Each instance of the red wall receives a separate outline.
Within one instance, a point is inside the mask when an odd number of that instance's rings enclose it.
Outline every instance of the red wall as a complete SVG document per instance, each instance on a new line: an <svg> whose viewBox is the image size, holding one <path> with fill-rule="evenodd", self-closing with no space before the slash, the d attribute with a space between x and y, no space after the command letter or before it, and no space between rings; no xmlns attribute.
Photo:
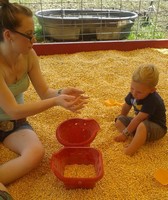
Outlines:
<svg viewBox="0 0 168 200"><path fill-rule="evenodd" d="M65 42L59 43L61 42L55 43L35 43L33 47L38 55L44 55L63 54L67 54L86 51L89 52L87 51L107 50L113 50L128 51L137 49L148 48L168 48L168 40L138 40L134 41L120 40L116 40L118 41L114 41L88 42Z"/></svg>

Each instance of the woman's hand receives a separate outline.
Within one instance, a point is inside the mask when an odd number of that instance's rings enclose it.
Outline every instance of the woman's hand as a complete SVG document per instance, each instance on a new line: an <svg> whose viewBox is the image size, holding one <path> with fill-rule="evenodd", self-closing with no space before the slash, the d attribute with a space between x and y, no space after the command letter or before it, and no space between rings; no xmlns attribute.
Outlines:
<svg viewBox="0 0 168 200"><path fill-rule="evenodd" d="M61 106L65 108L66 109L71 110L69 111L75 112L83 108L85 106L83 105L87 103L86 97L84 97L81 95L76 95L76 96L64 94L60 94L60 95L56 97L56 104Z"/></svg>
<svg viewBox="0 0 168 200"><path fill-rule="evenodd" d="M62 96L61 97L63 102L59 102L59 106L60 105L65 108L73 112L75 112L83 108L85 104L87 104L88 100L87 102L88 96L83 95L84 93L84 91L82 90L76 89L78 88L69 87L67 88L62 89L60 95L56 97Z"/></svg>
<svg viewBox="0 0 168 200"><path fill-rule="evenodd" d="M71 87L67 87L69 88L65 88L61 90L61 94L65 94L77 97L83 95L84 93L84 91Z"/></svg>

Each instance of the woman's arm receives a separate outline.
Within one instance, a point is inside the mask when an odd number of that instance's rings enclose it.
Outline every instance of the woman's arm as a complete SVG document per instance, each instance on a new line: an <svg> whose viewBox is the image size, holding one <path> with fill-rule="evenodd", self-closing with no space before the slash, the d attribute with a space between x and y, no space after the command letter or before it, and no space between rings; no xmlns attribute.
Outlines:
<svg viewBox="0 0 168 200"><path fill-rule="evenodd" d="M66 95L61 95L47 99L29 103L23 104L18 104L15 99L13 95L9 89L8 88L5 82L1 77L0 80L0 106L4 111L7 114L13 119L18 119L26 117L31 116L44 111L54 106L61 106L74 112L82 108L83 108L83 101L81 101L80 97L76 98L74 96Z"/></svg>
<svg viewBox="0 0 168 200"><path fill-rule="evenodd" d="M29 56L32 56L29 61L29 65L28 70L29 76L35 89L42 100L35 102L28 103L24 104L18 104L15 99L13 95L9 89L2 75L0 75L0 107L13 119L17 119L22 118L36 114L44 111L54 106L60 106L64 107L64 108L74 112L82 108L86 102L85 97L81 96L81 91L77 90L76 92L72 92L72 89L65 90L65 92L69 92L70 95L66 94L57 95L57 91L48 87L41 73L37 57L34 51L32 50ZM72 95L74 94L79 94L77 95Z"/></svg>
<svg viewBox="0 0 168 200"><path fill-rule="evenodd" d="M56 90L52 89L49 88L41 72L40 66L39 65L39 61L37 56L34 50L32 49L28 56L29 63L28 68L28 74L33 86L35 89L37 93L41 99L45 99L53 97L55 97L57 92Z"/></svg>
<svg viewBox="0 0 168 200"><path fill-rule="evenodd" d="M84 93L85 92L76 88L70 87L59 90L60 89L55 89L49 88L45 80L45 79L42 74L40 68L38 58L34 50L33 49L30 53L29 58L29 64L28 73L31 81L37 93L41 99L45 99L49 98L54 97L60 94L65 94L73 96L78 97L80 96L84 98L82 99L86 99L88 98L80 95L83 95Z"/></svg>

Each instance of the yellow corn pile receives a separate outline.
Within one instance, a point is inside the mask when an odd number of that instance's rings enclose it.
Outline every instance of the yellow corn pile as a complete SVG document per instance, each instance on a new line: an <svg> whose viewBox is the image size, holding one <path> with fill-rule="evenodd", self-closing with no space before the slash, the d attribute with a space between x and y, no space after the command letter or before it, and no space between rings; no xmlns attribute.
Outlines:
<svg viewBox="0 0 168 200"><path fill-rule="evenodd" d="M96 172L94 167L95 166L90 164L88 165L81 164L81 165L76 164L72 164L74 165L66 165L64 171L64 176L66 177L81 178L87 178L94 177L96 176Z"/></svg>
<svg viewBox="0 0 168 200"><path fill-rule="evenodd" d="M89 102L80 114L72 113L60 107L56 107L28 119L34 128L45 147L46 153L41 165L30 173L17 181L9 185L8 188L15 200L69 200L73 199L78 200L148 200L168 200L168 186L164 186L155 180L154 175L155 171L160 168L168 169L168 135L158 141L144 145L132 158L123 154L123 147L126 143L116 143L112 140L117 134L114 124L114 119L120 113L121 106L117 105L109 106L105 104L105 100L111 99L122 104L125 96L130 88L130 82L132 73L136 66L146 63L152 63L159 67L160 75L160 79L157 90L165 101L166 108L168 109L168 54L154 49L147 48L147 49L136 50L128 52L124 52L112 50L107 51L85 52L65 55L43 56L39 58L42 71L50 87L59 88L70 86L78 87L84 90L89 97ZM58 124L73 117L88 118L94 118L99 124L101 128L91 146L98 149L102 152L105 172L104 176L96 185L93 189L84 189L66 190L62 182L56 178L50 169L49 163L52 154L63 147L56 139L55 134L55 130ZM17 156L0 144L0 150L1 154L0 161L2 163ZM25 94L26 102L36 101L38 98L34 89L30 86L29 91Z"/></svg>

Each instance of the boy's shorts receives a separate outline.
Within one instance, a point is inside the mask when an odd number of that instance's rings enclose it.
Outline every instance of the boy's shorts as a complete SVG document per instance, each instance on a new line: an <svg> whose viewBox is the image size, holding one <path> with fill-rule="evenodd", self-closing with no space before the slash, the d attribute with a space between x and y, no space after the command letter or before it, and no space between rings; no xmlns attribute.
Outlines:
<svg viewBox="0 0 168 200"><path fill-rule="evenodd" d="M165 133L166 135L167 130L163 128L159 125L153 122L148 120L144 120L143 122L146 128L147 132L147 136L146 141L154 141L159 139L163 137L164 137ZM133 118L131 117L126 116L122 115L121 115L116 118L119 120L127 127ZM136 133L134 132L132 135L133 135Z"/></svg>
<svg viewBox="0 0 168 200"><path fill-rule="evenodd" d="M5 191L0 190L0 200L13 200L12 196L7 192Z"/></svg>

